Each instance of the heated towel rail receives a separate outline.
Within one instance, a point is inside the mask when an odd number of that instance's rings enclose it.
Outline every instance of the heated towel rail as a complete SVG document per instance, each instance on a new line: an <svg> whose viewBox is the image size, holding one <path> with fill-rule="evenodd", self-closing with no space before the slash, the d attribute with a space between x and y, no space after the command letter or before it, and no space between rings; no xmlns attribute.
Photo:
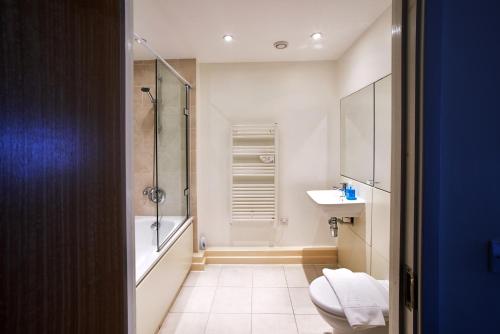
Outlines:
<svg viewBox="0 0 500 334"><path fill-rule="evenodd" d="M242 125L233 125L231 143L232 152L231 167L232 172L231 179L231 222L266 222L275 223L278 215L278 124L264 125L244 124Z"/></svg>

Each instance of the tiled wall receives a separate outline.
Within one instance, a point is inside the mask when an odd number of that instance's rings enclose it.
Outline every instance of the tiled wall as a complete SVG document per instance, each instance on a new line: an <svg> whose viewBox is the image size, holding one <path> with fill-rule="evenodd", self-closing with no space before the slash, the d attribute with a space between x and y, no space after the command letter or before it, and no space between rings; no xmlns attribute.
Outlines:
<svg viewBox="0 0 500 334"><path fill-rule="evenodd" d="M356 188L359 195L367 201L365 215L356 219L353 226L342 225L339 230L338 247L339 265L358 271L366 272L379 279L388 279L389 271L389 236L390 194L386 192L347 178L343 178L342 182L351 182ZM391 38L392 10L390 6L337 61L338 71L337 81L339 99L348 95L366 86L391 73ZM329 154L331 161L337 156L338 152L332 149ZM328 129L337 129L332 126ZM337 105L340 106L340 100Z"/></svg>
<svg viewBox="0 0 500 334"><path fill-rule="evenodd" d="M389 273L390 199L390 193L367 185L348 178L343 177L341 182L346 182L352 184L355 188L359 197L363 198L366 202L365 212L361 217L355 218L354 225L341 225L339 230L338 249L339 266L348 268L354 271L367 272L377 279L388 279Z"/></svg>
<svg viewBox="0 0 500 334"><path fill-rule="evenodd" d="M154 206L146 197L142 195L142 191L146 185L152 185L153 143L154 136L153 131L153 107L148 96L140 91L140 87L145 86L151 87L151 91L154 96L155 92L155 63L153 59L146 61L134 61L134 68L134 177L134 205L135 215L155 215ZM190 121L189 126L190 130L189 143L190 148L189 157L189 170L190 204L191 214L194 218L193 224L195 237L197 235L196 228L197 205L196 154L196 76L197 66L196 59L177 59L175 60L167 60L170 65L189 82L192 86L190 97ZM196 237L194 241L195 251L197 248Z"/></svg>
<svg viewBox="0 0 500 334"><path fill-rule="evenodd" d="M155 95L155 61L136 61L134 64L134 83L133 87L134 101L134 212L136 216L142 215L151 216L155 214L155 205L142 195L142 191L147 185L151 186L153 181L153 172L152 168L153 164L154 136L154 109L149 97L146 93L141 92L140 88L146 86L151 88L151 94Z"/></svg>

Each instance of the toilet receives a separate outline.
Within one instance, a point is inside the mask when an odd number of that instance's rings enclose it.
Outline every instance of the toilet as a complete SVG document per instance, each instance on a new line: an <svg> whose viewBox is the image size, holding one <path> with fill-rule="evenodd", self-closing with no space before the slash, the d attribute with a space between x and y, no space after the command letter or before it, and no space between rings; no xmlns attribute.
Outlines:
<svg viewBox="0 0 500 334"><path fill-rule="evenodd" d="M318 311L321 317L329 324L333 327L333 334L341 334L356 333L360 332L364 334L386 334L389 332L388 325L388 317L389 319L388 307L389 290L388 281L378 281L381 294L381 299L378 304L387 305L387 307L381 308L386 322L386 326L373 328L364 330L355 330L349 325L339 301L329 282L325 276L318 277L310 285L309 290L311 299Z"/></svg>

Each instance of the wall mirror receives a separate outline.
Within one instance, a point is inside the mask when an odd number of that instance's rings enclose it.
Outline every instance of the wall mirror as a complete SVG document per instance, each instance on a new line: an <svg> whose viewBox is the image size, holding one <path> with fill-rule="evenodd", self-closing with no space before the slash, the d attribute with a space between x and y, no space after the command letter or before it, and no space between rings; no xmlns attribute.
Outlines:
<svg viewBox="0 0 500 334"><path fill-rule="evenodd" d="M361 182L369 184L373 180L374 126L374 94L373 85L370 85L346 97L341 100L341 174L345 176Z"/></svg>
<svg viewBox="0 0 500 334"><path fill-rule="evenodd" d="M341 175L386 191L390 191L391 133L391 76L389 75L342 99L340 112L341 124Z"/></svg>

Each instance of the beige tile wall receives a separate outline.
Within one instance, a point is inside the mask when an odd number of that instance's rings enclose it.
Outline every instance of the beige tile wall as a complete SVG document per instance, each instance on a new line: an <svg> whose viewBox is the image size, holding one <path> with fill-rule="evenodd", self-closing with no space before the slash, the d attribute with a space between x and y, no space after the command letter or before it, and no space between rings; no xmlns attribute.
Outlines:
<svg viewBox="0 0 500 334"><path fill-rule="evenodd" d="M148 96L140 91L141 87L146 86L151 87L152 94L155 95L155 64L154 60L134 61L134 184L134 205L135 215L155 215L154 205L141 193L145 186L152 184L153 170L152 171L153 159L153 140L154 138L153 130L154 119L153 106L150 101ZM190 142L189 165L190 207L193 218L194 236L197 236L197 199L196 164L196 70L197 66L196 59L174 59L166 61L192 85L190 100L190 121L189 125L190 131L189 140ZM193 244L196 252L198 243L195 237Z"/></svg>
<svg viewBox="0 0 500 334"><path fill-rule="evenodd" d="M389 275L390 213L390 193L372 187L348 178L343 177L341 182L347 182L353 185L357 191L357 195L366 201L365 213L361 217L355 218L354 225L341 225L339 231L338 246L338 252L339 266L348 268L354 271L358 271L367 272L377 279L388 279Z"/></svg>
<svg viewBox="0 0 500 334"><path fill-rule="evenodd" d="M133 87L134 101L134 211L136 216L143 215L149 216L155 214L155 206L141 193L146 186L151 186L153 182L153 168L154 120L154 107L148 95L141 92L140 88L146 86L151 88L151 93L155 96L155 65L154 61L136 61L134 64L134 83Z"/></svg>

